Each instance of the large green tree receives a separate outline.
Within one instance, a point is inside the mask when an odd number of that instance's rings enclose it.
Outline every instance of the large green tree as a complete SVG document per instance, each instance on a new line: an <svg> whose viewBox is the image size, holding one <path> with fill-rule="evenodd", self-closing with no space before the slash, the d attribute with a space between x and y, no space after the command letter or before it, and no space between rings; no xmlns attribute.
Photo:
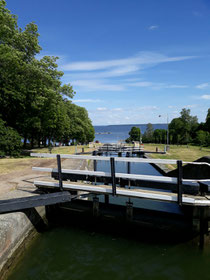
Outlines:
<svg viewBox="0 0 210 280"><path fill-rule="evenodd" d="M35 57L41 50L38 39L39 37L38 28L35 23L31 23L27 24L24 30L18 27L17 21L17 17L10 12L6 7L6 1L0 0L0 105L0 116L4 121L6 126L9 126L17 130L24 140L24 145L29 140L32 147L42 141L45 145L51 141L67 141L66 136L68 131L68 140L75 140L84 143L94 138L94 131L86 110L78 106L71 104L71 101L66 102L66 98L71 99L75 93L71 85L67 84L62 85L61 80L63 73L58 68L57 61L58 57L49 56L45 56L39 60Z"/></svg>
<svg viewBox="0 0 210 280"><path fill-rule="evenodd" d="M178 118L173 119L169 125L169 133L172 144L186 144L190 142L195 138L197 129L198 127L198 121L197 116L191 116L190 113L190 109L186 109L184 107L180 113L180 117Z"/></svg>
<svg viewBox="0 0 210 280"><path fill-rule="evenodd" d="M140 128L136 127L132 127L129 133L129 135L130 135L128 139L126 139L126 142L129 142L127 143L135 141L140 141L141 133L141 132Z"/></svg>
<svg viewBox="0 0 210 280"><path fill-rule="evenodd" d="M143 142L147 143L152 142L153 142L154 131L153 126L151 123L148 123L146 129L145 133L143 135Z"/></svg>

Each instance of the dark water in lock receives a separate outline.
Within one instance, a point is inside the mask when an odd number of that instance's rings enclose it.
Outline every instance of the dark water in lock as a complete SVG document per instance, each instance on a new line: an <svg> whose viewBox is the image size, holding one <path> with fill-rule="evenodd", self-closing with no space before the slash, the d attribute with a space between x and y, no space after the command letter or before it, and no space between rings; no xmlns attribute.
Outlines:
<svg viewBox="0 0 210 280"><path fill-rule="evenodd" d="M109 232L98 231L91 225L80 227L71 225L57 227L41 234L32 244L9 278L9 280L63 280L67 279L72 280L113 280L187 280L210 279L210 250L207 249L203 252L187 243L170 242L163 238L161 240L157 239L155 231L143 236L139 233L132 232L136 238L131 238L119 231L109 229ZM177 206L165 203L155 202L149 204L144 200L136 199L132 199L135 207L147 207L172 212L179 211ZM160 175L151 165L133 163L131 166L131 173ZM97 165L97 170L109 171L110 167L108 162L103 162L99 161ZM116 172L126 172L126 163L116 163ZM125 204L126 200L121 198L110 198L110 203L121 204Z"/></svg>
<svg viewBox="0 0 210 280"><path fill-rule="evenodd" d="M160 243L137 240L127 239L113 235L107 235L100 233L89 232L69 227L56 228L41 235L32 245L25 255L24 258L8 280L63 280L67 279L72 280L108 280L129 280L164 280L168 279L173 280L196 280L201 279L205 280L210 279L210 251L202 252L197 249L183 244L175 245Z"/></svg>

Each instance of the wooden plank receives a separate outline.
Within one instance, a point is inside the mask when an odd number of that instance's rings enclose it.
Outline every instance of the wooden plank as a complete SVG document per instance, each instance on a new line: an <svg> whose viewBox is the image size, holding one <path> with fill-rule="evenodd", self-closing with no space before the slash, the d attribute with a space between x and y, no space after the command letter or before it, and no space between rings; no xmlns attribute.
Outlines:
<svg viewBox="0 0 210 280"><path fill-rule="evenodd" d="M117 188L116 193L116 195L121 196L123 196L133 198L141 198L146 199L163 201L170 202L177 202L177 194L166 192L137 189L133 189ZM90 193L105 194L111 195L112 193L112 189L110 186L104 185L91 185L79 183L64 183L62 187L66 190L74 190L90 192ZM183 204L194 206L210 206L210 200L207 199L203 197L198 197L187 195L183 195ZM41 181L35 181L33 185L46 188L59 188L59 184L57 182Z"/></svg>
<svg viewBox="0 0 210 280"><path fill-rule="evenodd" d="M40 206L52 205L53 204L62 203L71 201L71 194L67 191L63 191L65 192L59 192L47 194L38 195L27 197L10 199L8 200L0 200L0 213L3 213L17 211L24 209L32 208Z"/></svg>

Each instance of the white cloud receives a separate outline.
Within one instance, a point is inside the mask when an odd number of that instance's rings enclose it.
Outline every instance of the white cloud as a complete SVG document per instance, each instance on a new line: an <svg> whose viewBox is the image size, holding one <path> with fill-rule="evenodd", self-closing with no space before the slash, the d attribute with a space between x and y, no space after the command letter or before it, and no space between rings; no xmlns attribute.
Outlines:
<svg viewBox="0 0 210 280"><path fill-rule="evenodd" d="M166 85L166 88L188 88L188 85Z"/></svg>
<svg viewBox="0 0 210 280"><path fill-rule="evenodd" d="M117 112L121 111L120 112L124 110L121 108L115 108L111 110L115 111L119 111Z"/></svg>
<svg viewBox="0 0 210 280"><path fill-rule="evenodd" d="M159 53L151 52L141 52L134 57L130 57L121 59L112 60L100 61L85 61L68 63L61 66L62 70L67 71L92 71L108 69L113 68L116 70L116 68L120 71L119 67L123 67L125 69L128 67L135 66L139 69L150 65L150 66L155 64L167 62L180 61L195 58L195 56L181 56L169 57L165 55Z"/></svg>
<svg viewBox="0 0 210 280"><path fill-rule="evenodd" d="M201 98L202 99L206 100L210 100L210 95L202 95Z"/></svg>
<svg viewBox="0 0 210 280"><path fill-rule="evenodd" d="M112 78L117 77L121 77L131 75L139 75L142 70L146 68L154 66L161 63L181 61L189 59L196 58L195 56L174 56L170 57L160 53L152 52L139 52L136 56L119 59L100 61L87 61L75 62L64 64L59 68L65 71L65 82L71 82L74 86L79 88L85 91L123 91L130 87L151 87L152 89L173 88L186 88L186 85L182 85L159 83L154 83L146 81L139 81L134 78L129 80L128 78L120 81L113 82Z"/></svg>
<svg viewBox="0 0 210 280"><path fill-rule="evenodd" d="M159 26L157 25L152 25L147 28L150 30L154 30L159 28Z"/></svg>
<svg viewBox="0 0 210 280"><path fill-rule="evenodd" d="M140 123L157 122L157 120L159 113L158 109L161 109L156 106L152 105L147 105L143 106L135 107L119 108L117 107L115 108L99 107L95 110L92 109L88 111L91 118L93 121L94 125L99 124L97 125L106 124L117 124L136 123Z"/></svg>
<svg viewBox="0 0 210 280"><path fill-rule="evenodd" d="M210 87L210 84L208 83L203 83L198 85L197 84L196 88L201 89L205 89L209 87Z"/></svg>
<svg viewBox="0 0 210 280"><path fill-rule="evenodd" d="M177 108L177 106L171 105L169 105L168 108L170 109Z"/></svg>
<svg viewBox="0 0 210 280"><path fill-rule="evenodd" d="M118 77L128 75L134 73L140 69L138 66L134 65L129 65L127 66L117 67L109 70L96 72L97 71L89 72L85 72L69 73L65 74L65 77L68 77L72 79L96 79L105 78Z"/></svg>
<svg viewBox="0 0 210 280"><path fill-rule="evenodd" d="M185 85L177 85L173 84L171 85L164 83L155 83L146 81L142 81L140 82L136 82L127 84L130 86L139 87L151 87L152 89L156 89L171 88L171 89L176 88L186 88L189 86Z"/></svg>
<svg viewBox="0 0 210 280"><path fill-rule="evenodd" d="M141 110L151 111L159 109L157 106L153 106L149 105L148 106L144 106L138 107L135 109L138 110L143 111Z"/></svg>
<svg viewBox="0 0 210 280"><path fill-rule="evenodd" d="M105 107L99 107L95 110L100 111L106 111L109 110Z"/></svg>
<svg viewBox="0 0 210 280"><path fill-rule="evenodd" d="M74 86L75 87L79 87L86 91L99 91L97 90L104 91L122 91L125 89L123 85L117 84L113 84L105 82L107 81L101 80L74 80L76 81L72 81L72 83Z"/></svg>
<svg viewBox="0 0 210 280"><path fill-rule="evenodd" d="M98 99L77 99L73 100L73 102L78 103L93 103L104 102L102 100Z"/></svg>
<svg viewBox="0 0 210 280"><path fill-rule="evenodd" d="M196 108L198 106L195 104L191 104L193 105L186 105L181 107L185 108L189 108L188 109L192 108Z"/></svg>

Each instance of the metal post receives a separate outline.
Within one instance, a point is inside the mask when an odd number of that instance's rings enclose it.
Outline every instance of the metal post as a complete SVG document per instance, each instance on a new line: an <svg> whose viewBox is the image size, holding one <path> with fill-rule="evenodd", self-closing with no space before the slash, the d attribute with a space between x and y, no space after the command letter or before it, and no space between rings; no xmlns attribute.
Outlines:
<svg viewBox="0 0 210 280"><path fill-rule="evenodd" d="M109 195L106 195L105 193L104 198L105 204L109 204ZM104 185L109 185L107 181L105 181Z"/></svg>
<svg viewBox="0 0 210 280"><path fill-rule="evenodd" d="M60 155L58 153L56 157L57 157L57 162L58 172L59 186L60 190L63 191L63 187L62 176L61 161Z"/></svg>
<svg viewBox="0 0 210 280"><path fill-rule="evenodd" d="M178 202L179 206L182 206L182 186L183 172L182 161L178 160L177 163L177 172L178 170L177 179L177 183L178 191L177 189L178 195Z"/></svg>
<svg viewBox="0 0 210 280"><path fill-rule="evenodd" d="M167 147L169 144L169 127L168 114L167 115Z"/></svg>
<svg viewBox="0 0 210 280"><path fill-rule="evenodd" d="M113 196L116 196L116 187L115 172L115 162L113 157L111 157L110 160L111 171L112 185L112 192Z"/></svg>
<svg viewBox="0 0 210 280"><path fill-rule="evenodd" d="M97 171L97 161L95 160L93 160L93 165L94 171ZM95 156L96 156L96 151L93 151L92 155ZM95 185L97 181L96 176L95 175Z"/></svg>

